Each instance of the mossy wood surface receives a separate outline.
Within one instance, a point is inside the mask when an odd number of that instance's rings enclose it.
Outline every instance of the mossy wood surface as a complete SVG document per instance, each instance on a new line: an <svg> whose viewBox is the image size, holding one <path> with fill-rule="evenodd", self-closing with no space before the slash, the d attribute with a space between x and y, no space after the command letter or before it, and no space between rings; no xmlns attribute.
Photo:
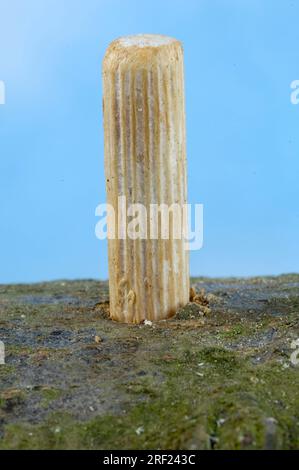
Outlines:
<svg viewBox="0 0 299 470"><path fill-rule="evenodd" d="M291 343L299 337L299 274L276 277L241 279L213 279L199 278L190 280L198 294L195 300L170 320L147 325L128 325L115 323L108 318L108 283L90 280L82 281L62 281L29 285L0 285L0 338L6 347L6 365L0 365L0 449L292 449L299 448L299 367L290 363Z"/></svg>

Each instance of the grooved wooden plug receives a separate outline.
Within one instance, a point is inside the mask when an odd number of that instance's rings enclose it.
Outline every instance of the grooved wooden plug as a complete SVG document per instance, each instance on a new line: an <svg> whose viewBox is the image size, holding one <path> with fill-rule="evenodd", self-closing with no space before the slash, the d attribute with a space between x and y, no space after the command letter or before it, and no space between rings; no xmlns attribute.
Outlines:
<svg viewBox="0 0 299 470"><path fill-rule="evenodd" d="M176 232L187 233L187 217L179 217L178 207L182 208L187 201L184 92L183 51L179 41L165 36L145 34L120 38L112 42L106 52L103 63L103 96L105 163L107 202L115 210L115 218L108 214L108 232L110 236L108 244L110 305L110 314L113 320L137 323L147 320L155 321L171 317L179 307L186 305L189 299L189 259L185 239ZM166 217L170 233L164 233Z"/></svg>

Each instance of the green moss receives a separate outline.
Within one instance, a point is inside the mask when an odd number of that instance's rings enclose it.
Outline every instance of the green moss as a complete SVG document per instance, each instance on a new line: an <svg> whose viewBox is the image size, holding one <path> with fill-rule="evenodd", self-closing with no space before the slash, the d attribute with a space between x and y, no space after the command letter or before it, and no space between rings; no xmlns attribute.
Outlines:
<svg viewBox="0 0 299 470"><path fill-rule="evenodd" d="M159 395L135 406L122 416L108 416L98 417L86 423L78 423L68 415L56 414L48 418L44 425L32 426L8 425L1 448L42 448L61 449L66 448L113 449L122 448L134 449L167 448L171 449L186 448L190 443L197 448L245 449L264 448L267 439L265 417L276 420L279 425L275 440L278 448L296 448L298 444L298 430L295 426L299 408L295 398L298 382L293 370L287 371L285 379L289 384L288 392L282 386L279 366L273 374L273 367L259 367L256 375L252 376L255 370L252 366L243 364L242 370L237 369L234 377L227 378L224 372L221 381L215 379L209 382L187 371L175 380L171 371L168 380L159 390ZM209 351L201 351L200 357L204 358L212 364L235 364L235 360L222 351ZM285 401L289 404L289 412L281 419L280 408L285 406ZM275 406L275 399L284 400L280 405ZM208 430L208 434L202 432L203 427ZM172 369L178 365L167 365Z"/></svg>
<svg viewBox="0 0 299 470"><path fill-rule="evenodd" d="M158 392L154 389L149 380L146 380L142 382L135 382L127 383L125 386L126 391L131 395L145 395L150 397L153 398L157 396Z"/></svg>
<svg viewBox="0 0 299 470"><path fill-rule="evenodd" d="M4 380L6 378L12 374L15 370L15 368L13 365L9 364L1 364L0 367L0 381Z"/></svg>
<svg viewBox="0 0 299 470"><path fill-rule="evenodd" d="M59 398L62 394L63 393L62 390L55 388L47 387L43 387L41 390L42 399L41 404L42 407L46 407L53 401Z"/></svg>
<svg viewBox="0 0 299 470"><path fill-rule="evenodd" d="M222 332L221 335L223 339L234 339L240 337L238 336L242 336L250 334L254 331L255 327L252 326L252 324L235 324L237 325L233 325L228 329Z"/></svg>
<svg viewBox="0 0 299 470"><path fill-rule="evenodd" d="M169 321L151 325L125 325L112 322L104 315L107 287L93 281L85 281L48 283L29 286L0 287L0 293L3 297L4 323L8 335L16 325L26 336L26 344L21 345L11 336L7 350L8 358L14 365L0 366L0 398L1 448L101 449L261 449L265 448L294 449L299 447L299 370L289 362L291 340L298 338L298 297L293 283L299 282L298 275L250 279L200 280L197 290L207 281L219 295L210 314L202 318L197 304L190 304ZM77 303L69 304L67 299L62 303L36 304L22 301L24 294L57 299L66 295L78 299ZM30 371L30 389L23 391L18 389L27 367ZM65 395L68 399L68 410L73 406L74 414L57 413ZM102 339L95 343L95 334ZM57 410L52 414L47 414L47 410Z"/></svg>
<svg viewBox="0 0 299 470"><path fill-rule="evenodd" d="M297 372L294 368L284 369L277 363L255 366L237 354L221 348L206 348L194 347L192 351L184 346L171 362L164 362L162 369L166 379L158 387L153 383L150 389L150 379L129 384L127 390L131 396L131 405L124 414L98 417L85 423L77 422L68 415L55 414L47 419L42 425L34 426L8 425L1 445L3 449L12 448L48 448L131 449L167 448L174 449L194 447L198 448L245 449L264 448L267 441L267 419L277 422L277 430L273 439L277 448L296 448L299 443L298 417L299 412L298 393L299 381ZM44 390L43 394L52 399L57 398L58 391ZM138 395L148 398L138 403Z"/></svg>
<svg viewBox="0 0 299 470"><path fill-rule="evenodd" d="M23 390L19 389L12 389L1 392L0 393L0 406L1 410L8 411L8 412L14 408L15 407L20 405L24 402L26 395L26 394Z"/></svg>

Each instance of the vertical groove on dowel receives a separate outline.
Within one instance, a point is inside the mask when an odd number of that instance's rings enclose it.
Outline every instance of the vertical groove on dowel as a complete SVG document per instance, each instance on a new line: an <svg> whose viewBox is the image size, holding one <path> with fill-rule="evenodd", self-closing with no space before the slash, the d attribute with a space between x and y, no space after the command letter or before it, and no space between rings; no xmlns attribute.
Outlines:
<svg viewBox="0 0 299 470"><path fill-rule="evenodd" d="M105 57L103 67L104 96L103 100L105 147L105 163L107 202L113 206L115 213L115 239L108 240L110 304L110 314L114 320L137 323L146 319L157 320L170 317L181 306L185 305L189 299L189 275L188 256L183 239L173 239L174 231L170 222L169 227L169 239L161 239L161 219L150 218L150 204L167 205L177 204L181 206L186 203L185 115L184 106L183 57L180 42L163 36L141 35L118 39L109 46ZM147 224L143 232L144 238L131 239L126 229L136 214L131 213L128 219L119 206L119 196L125 196L127 211L131 204L142 204L147 212ZM154 222L158 229L158 239L149 238L155 231ZM120 228L124 230L118 238ZM108 226L112 222L108 216Z"/></svg>

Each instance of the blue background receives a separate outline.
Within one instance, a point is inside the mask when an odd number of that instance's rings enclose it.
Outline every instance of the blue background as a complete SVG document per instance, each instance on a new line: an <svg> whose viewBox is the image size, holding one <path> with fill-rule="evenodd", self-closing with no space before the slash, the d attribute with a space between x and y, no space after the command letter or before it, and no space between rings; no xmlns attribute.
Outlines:
<svg viewBox="0 0 299 470"><path fill-rule="evenodd" d="M299 132L299 106L292 105L290 83L299 77L299 0L152 0L148 1L42 0L0 0L0 79L6 83L6 104L0 108L0 282L26 282L59 278L107 278L106 242L98 241L94 235L96 206L105 199L101 105L101 61L108 43L119 36L138 33L159 33L176 37L184 43L185 57L189 190L189 202L204 203L204 246L201 251L191 253L191 274L196 275L241 275L274 274L299 271L298 235L299 231Z"/></svg>

